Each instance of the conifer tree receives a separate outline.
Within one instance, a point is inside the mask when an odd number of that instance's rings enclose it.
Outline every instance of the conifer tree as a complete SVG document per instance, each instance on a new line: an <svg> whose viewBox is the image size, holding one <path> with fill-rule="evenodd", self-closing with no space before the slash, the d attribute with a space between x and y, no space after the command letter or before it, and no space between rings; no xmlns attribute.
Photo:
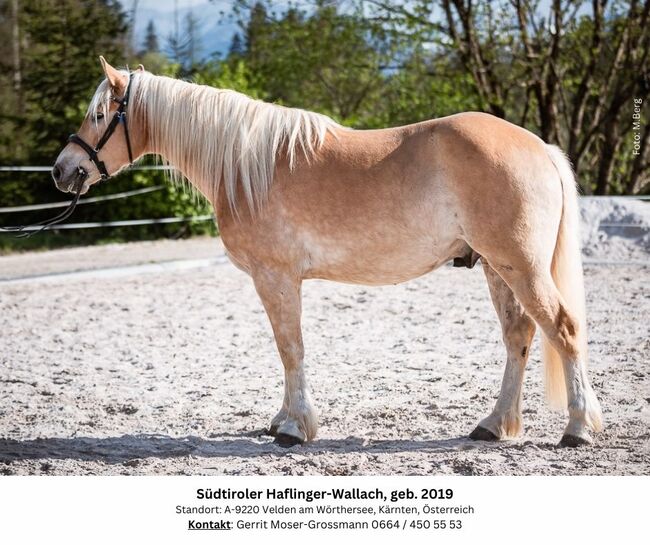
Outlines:
<svg viewBox="0 0 650 545"><path fill-rule="evenodd" d="M142 53L157 53L159 50L158 36L156 31L155 24L153 20L149 20L146 30L146 33L144 41L144 47Z"/></svg>

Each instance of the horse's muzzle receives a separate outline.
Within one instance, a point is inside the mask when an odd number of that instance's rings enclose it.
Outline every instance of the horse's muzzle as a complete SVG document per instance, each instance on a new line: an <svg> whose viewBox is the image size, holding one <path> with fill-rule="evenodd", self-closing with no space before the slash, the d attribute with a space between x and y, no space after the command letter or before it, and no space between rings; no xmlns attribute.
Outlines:
<svg viewBox="0 0 650 545"><path fill-rule="evenodd" d="M80 180L85 181L88 177L88 172L83 167L79 166L75 167L66 165L62 162L57 162L52 169L51 174L57 189L63 192L72 192Z"/></svg>

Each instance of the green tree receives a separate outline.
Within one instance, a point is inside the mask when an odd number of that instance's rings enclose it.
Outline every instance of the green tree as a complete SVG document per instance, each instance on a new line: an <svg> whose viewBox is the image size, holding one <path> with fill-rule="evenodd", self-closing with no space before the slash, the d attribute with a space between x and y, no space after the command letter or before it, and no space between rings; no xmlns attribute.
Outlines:
<svg viewBox="0 0 650 545"><path fill-rule="evenodd" d="M259 1L248 12L244 2L237 6L245 42L245 49L242 56L267 100L305 108L311 108L329 114L342 121L362 126L372 103L384 83L382 68L387 63L392 50L382 35L366 25L360 13L341 13L331 3L319 2L313 11L303 11L292 7L281 13L274 13Z"/></svg>
<svg viewBox="0 0 650 545"><path fill-rule="evenodd" d="M239 58L243 55L245 50L243 41L239 32L236 32L233 37L230 45L228 54L229 58Z"/></svg>
<svg viewBox="0 0 650 545"><path fill-rule="evenodd" d="M188 75L194 72L200 60L203 49L203 43L201 33L201 20L191 11L184 17L182 30L176 31L169 35L167 41L167 54L173 62L181 66L182 70L182 75Z"/></svg>
<svg viewBox="0 0 650 545"><path fill-rule="evenodd" d="M158 36L157 35L154 21L150 20L147 25L145 38L144 39L144 46L141 54L152 53L157 53L159 50Z"/></svg>
<svg viewBox="0 0 650 545"><path fill-rule="evenodd" d="M65 128L74 129L82 120L86 105L103 74L97 58L102 54L119 62L123 61L124 41L127 29L123 13L118 2L107 0L92 2L85 2L78 0L33 0L23 3L22 26L29 41L29 47L23 52L24 68L23 84L26 102L25 121L27 132L32 143L28 158L38 164L48 164L59 150L66 134Z"/></svg>

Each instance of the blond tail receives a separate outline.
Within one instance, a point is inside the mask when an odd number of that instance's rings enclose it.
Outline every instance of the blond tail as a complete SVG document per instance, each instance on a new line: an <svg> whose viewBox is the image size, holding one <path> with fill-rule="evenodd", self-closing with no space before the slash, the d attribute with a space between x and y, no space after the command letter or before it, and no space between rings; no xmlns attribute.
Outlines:
<svg viewBox="0 0 650 545"><path fill-rule="evenodd" d="M563 194L563 206L556 244L552 261L552 277L569 311L579 322L579 340L582 350L582 364L587 365L587 337L585 301L579 232L579 213L575 180L569 161L558 147L548 145L547 150L549 156L560 176ZM547 399L551 407L558 409L567 409L567 392L562 359L544 335L542 341L543 358L545 369Z"/></svg>

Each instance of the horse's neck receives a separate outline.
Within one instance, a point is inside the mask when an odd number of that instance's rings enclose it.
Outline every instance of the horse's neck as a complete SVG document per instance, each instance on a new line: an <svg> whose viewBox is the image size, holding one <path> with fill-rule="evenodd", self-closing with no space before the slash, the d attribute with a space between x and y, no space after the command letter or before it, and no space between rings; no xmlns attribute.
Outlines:
<svg viewBox="0 0 650 545"><path fill-rule="evenodd" d="M200 145L188 145L188 135L194 135L201 132L201 127L196 126L198 121L191 116L191 94L183 91L190 83L154 76L149 76L158 80L156 85L149 85L147 90L148 94L144 108L151 108L155 107L156 111L145 112L142 117L146 126L147 140L147 153L158 155L167 163L175 169L171 176L175 182L180 182L184 178L209 200L213 202L216 197L213 185L202 176L198 164L204 150L200 149L206 143L198 141ZM178 114L185 111L188 115ZM167 86L174 86L171 90Z"/></svg>
<svg viewBox="0 0 650 545"><path fill-rule="evenodd" d="M237 208L240 204L254 210L267 198L279 158L285 156L291 169L299 157L310 157L323 143L327 134L336 125L330 119L315 113L263 103L232 91L218 90L166 78L147 75L142 82L142 102L147 111L145 116L148 123L152 153L160 154L183 174L194 186L214 204L223 196L223 187L230 207Z"/></svg>

